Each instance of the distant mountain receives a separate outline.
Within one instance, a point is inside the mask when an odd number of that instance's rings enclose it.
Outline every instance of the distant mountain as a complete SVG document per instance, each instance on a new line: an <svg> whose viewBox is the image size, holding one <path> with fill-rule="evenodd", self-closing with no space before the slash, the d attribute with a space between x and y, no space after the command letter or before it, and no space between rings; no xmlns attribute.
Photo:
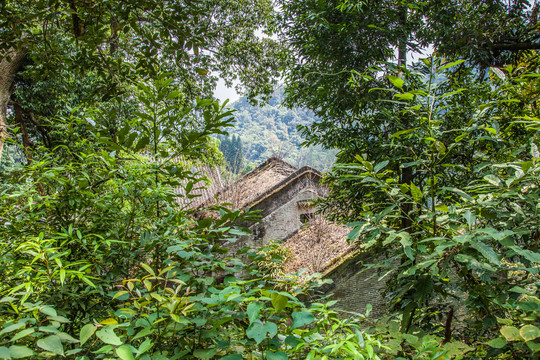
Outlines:
<svg viewBox="0 0 540 360"><path fill-rule="evenodd" d="M260 107L250 105L245 97L229 105L236 110L235 117L237 121L234 128L229 129L230 135L238 135L242 142L242 146L247 163L258 164L272 156L277 156L297 167L308 165L320 170L326 170L334 161L336 152L325 150L319 147L304 148L300 146L303 140L295 127L299 125L309 125L316 119L314 114L310 111L298 108L288 109L281 105L283 97L283 88L278 88L267 105Z"/></svg>

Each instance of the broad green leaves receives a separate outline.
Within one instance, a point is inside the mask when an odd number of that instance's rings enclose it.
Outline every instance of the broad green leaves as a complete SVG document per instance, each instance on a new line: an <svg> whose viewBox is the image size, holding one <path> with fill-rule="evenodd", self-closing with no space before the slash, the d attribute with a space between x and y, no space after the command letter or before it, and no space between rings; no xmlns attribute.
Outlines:
<svg viewBox="0 0 540 360"><path fill-rule="evenodd" d="M300 312L294 312L292 315L293 320L293 324L292 327L294 328L298 328L308 324L312 323L315 319L312 313L304 311Z"/></svg>
<svg viewBox="0 0 540 360"><path fill-rule="evenodd" d="M91 324L87 324L81 329L80 334L80 341L82 346L85 343L90 339L97 329L97 327L95 325Z"/></svg>
<svg viewBox="0 0 540 360"><path fill-rule="evenodd" d="M123 360L134 360L135 358L133 353L130 348L126 345L122 345L116 349L116 353L119 358Z"/></svg>
<svg viewBox="0 0 540 360"><path fill-rule="evenodd" d="M521 86L531 79L518 77L512 86L510 76L497 76L490 86L479 83L464 70L465 63L461 61L446 63L436 58L430 58L414 70L403 70L403 77L385 76L393 86L388 89L375 88L372 92L384 92L386 107L379 106L374 115L365 113L367 129L375 119L392 119L383 125L388 131L377 133L380 128L372 129L373 134L355 142L355 153L348 157L343 153L346 163L336 165L329 176L334 182L328 206L336 216L351 220L353 229L348 238L364 243L361 248L385 253L387 258L371 265L387 270L381 274L388 278L394 306L402 315L401 328L404 332L412 325L431 330L431 310L443 314L449 310L435 304L454 304L447 299L449 294L461 294L468 300L458 305L482 321L469 327L467 331L483 337L492 351L534 353L539 323L534 312L538 305L529 295L536 290L537 267L540 260L536 239L538 235L528 224L540 224L538 205L540 198L539 154L536 141L537 120L533 121L534 107L516 109L514 98L522 96ZM487 314L506 314L500 334L493 316ZM518 128L523 129L522 137L513 132ZM463 77L459 80L453 76L453 70ZM374 142L380 147L374 152L371 147ZM531 127L529 131L522 127L524 123ZM510 74L513 69L507 68L504 74ZM521 326L513 326L518 318Z"/></svg>
<svg viewBox="0 0 540 360"><path fill-rule="evenodd" d="M37 346L49 352L51 352L55 354L63 356L64 355L64 351L63 347L62 342L59 336L55 335L51 335L51 336L46 337L37 341Z"/></svg>
<svg viewBox="0 0 540 360"><path fill-rule="evenodd" d="M259 320L255 320L257 321L252 322L246 331L246 335L250 338L254 339L258 344L264 340L268 338L273 338L277 334L278 330L276 324L272 322L268 321L263 323Z"/></svg>
<svg viewBox="0 0 540 360"><path fill-rule="evenodd" d="M96 336L105 343L107 344L114 345L122 345L123 343L119 337L115 334L114 329L117 327L113 325L106 325L101 329L96 332Z"/></svg>

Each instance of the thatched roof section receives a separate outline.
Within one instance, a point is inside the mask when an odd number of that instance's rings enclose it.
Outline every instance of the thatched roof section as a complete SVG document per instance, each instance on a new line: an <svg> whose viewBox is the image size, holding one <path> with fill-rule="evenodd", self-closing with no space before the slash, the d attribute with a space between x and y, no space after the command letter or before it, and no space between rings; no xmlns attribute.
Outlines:
<svg viewBox="0 0 540 360"><path fill-rule="evenodd" d="M240 209L244 208L255 200L259 198L281 182L297 171L297 168L276 157L273 157L268 159L256 168L233 183L215 194L220 203L231 203L234 207ZM200 205L202 206L209 206L215 204L214 195L212 197Z"/></svg>
<svg viewBox="0 0 540 360"><path fill-rule="evenodd" d="M285 273L292 273L303 269L307 270L305 274L322 273L324 272L356 249L355 245L349 244L346 239L347 235L351 230L347 227L333 223L327 220L323 216L318 216L307 224L294 235L285 241L282 245L291 251L291 255L284 265L284 269Z"/></svg>
<svg viewBox="0 0 540 360"><path fill-rule="evenodd" d="M192 170L199 173L202 176L207 178L208 182L201 181L195 184L193 188L190 192L190 195L199 195L191 199L185 198L185 191L184 187L179 187L175 189L175 192L180 195L177 201L181 204L190 208L196 208L213 197L213 195L222 190L224 186L219 169L213 166L205 165L194 166Z"/></svg>

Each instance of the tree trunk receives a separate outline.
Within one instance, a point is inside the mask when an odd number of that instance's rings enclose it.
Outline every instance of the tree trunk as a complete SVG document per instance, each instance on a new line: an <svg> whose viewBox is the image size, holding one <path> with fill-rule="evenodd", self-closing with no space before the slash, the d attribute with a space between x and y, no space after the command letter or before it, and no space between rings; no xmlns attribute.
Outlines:
<svg viewBox="0 0 540 360"><path fill-rule="evenodd" d="M399 40L398 47L398 66L400 69L400 74L397 75L401 77L401 68L407 68L407 36L404 29L404 36ZM408 215L412 209L411 203L402 204L401 211L402 209L401 230L405 229L410 232L412 223ZM403 169L402 168L401 179L401 183L410 185L413 177L412 168L408 167ZM408 9L406 5L401 5L400 12L400 22L402 27L405 28L407 23ZM410 128L405 115L402 115L400 120L404 129Z"/></svg>
<svg viewBox="0 0 540 360"><path fill-rule="evenodd" d="M0 158L1 160L5 140L9 137L7 130L7 109L11 94L14 78L24 59L27 53L26 49L18 50L11 48L6 53L0 54Z"/></svg>

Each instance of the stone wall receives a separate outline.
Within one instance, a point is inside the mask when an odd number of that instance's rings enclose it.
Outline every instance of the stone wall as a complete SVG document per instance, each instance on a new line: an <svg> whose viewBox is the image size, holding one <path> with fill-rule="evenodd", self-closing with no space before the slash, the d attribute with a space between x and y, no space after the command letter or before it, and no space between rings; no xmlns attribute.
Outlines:
<svg viewBox="0 0 540 360"><path fill-rule="evenodd" d="M388 302L382 295L385 288L385 283L384 279L379 281L380 274L374 269L360 272L363 268L362 263L363 261L371 263L373 260L368 258L374 254L367 253L356 257L352 257L337 265L325 274L324 278L333 280L333 284L327 284L319 289L323 295L332 294L331 300L339 300L335 307L342 310L361 313L365 313L367 304L371 304L373 309L370 316L375 317L383 315L388 310Z"/></svg>
<svg viewBox="0 0 540 360"><path fill-rule="evenodd" d="M301 221L301 214L307 214L314 213L316 209L312 206L300 205L300 201L306 201L313 200L319 197L316 191L309 187L298 192L284 204L263 218L260 224L265 229L264 234L257 239L260 245L264 245L275 239L285 240L295 233L304 225Z"/></svg>
<svg viewBox="0 0 540 360"><path fill-rule="evenodd" d="M303 167L282 182L276 185L262 196L249 205L252 210L262 210L261 214L263 218L270 214L280 207L292 200L299 193L310 188L318 195L315 197L321 197L326 195L326 190L319 185L321 178L321 174L317 171L308 167Z"/></svg>
<svg viewBox="0 0 540 360"><path fill-rule="evenodd" d="M319 184L320 178L320 174L312 169L307 167L299 170L286 180L278 184L271 189L262 197L250 205L252 210L259 210L262 218L260 222L253 224L246 224L252 232L251 236L243 238L234 246L240 248L243 246L247 246L255 248L263 246L273 240L285 240L294 234L304 225L301 220L302 215L312 214L315 213L315 207L310 205L310 201L318 198L324 195L324 190Z"/></svg>

